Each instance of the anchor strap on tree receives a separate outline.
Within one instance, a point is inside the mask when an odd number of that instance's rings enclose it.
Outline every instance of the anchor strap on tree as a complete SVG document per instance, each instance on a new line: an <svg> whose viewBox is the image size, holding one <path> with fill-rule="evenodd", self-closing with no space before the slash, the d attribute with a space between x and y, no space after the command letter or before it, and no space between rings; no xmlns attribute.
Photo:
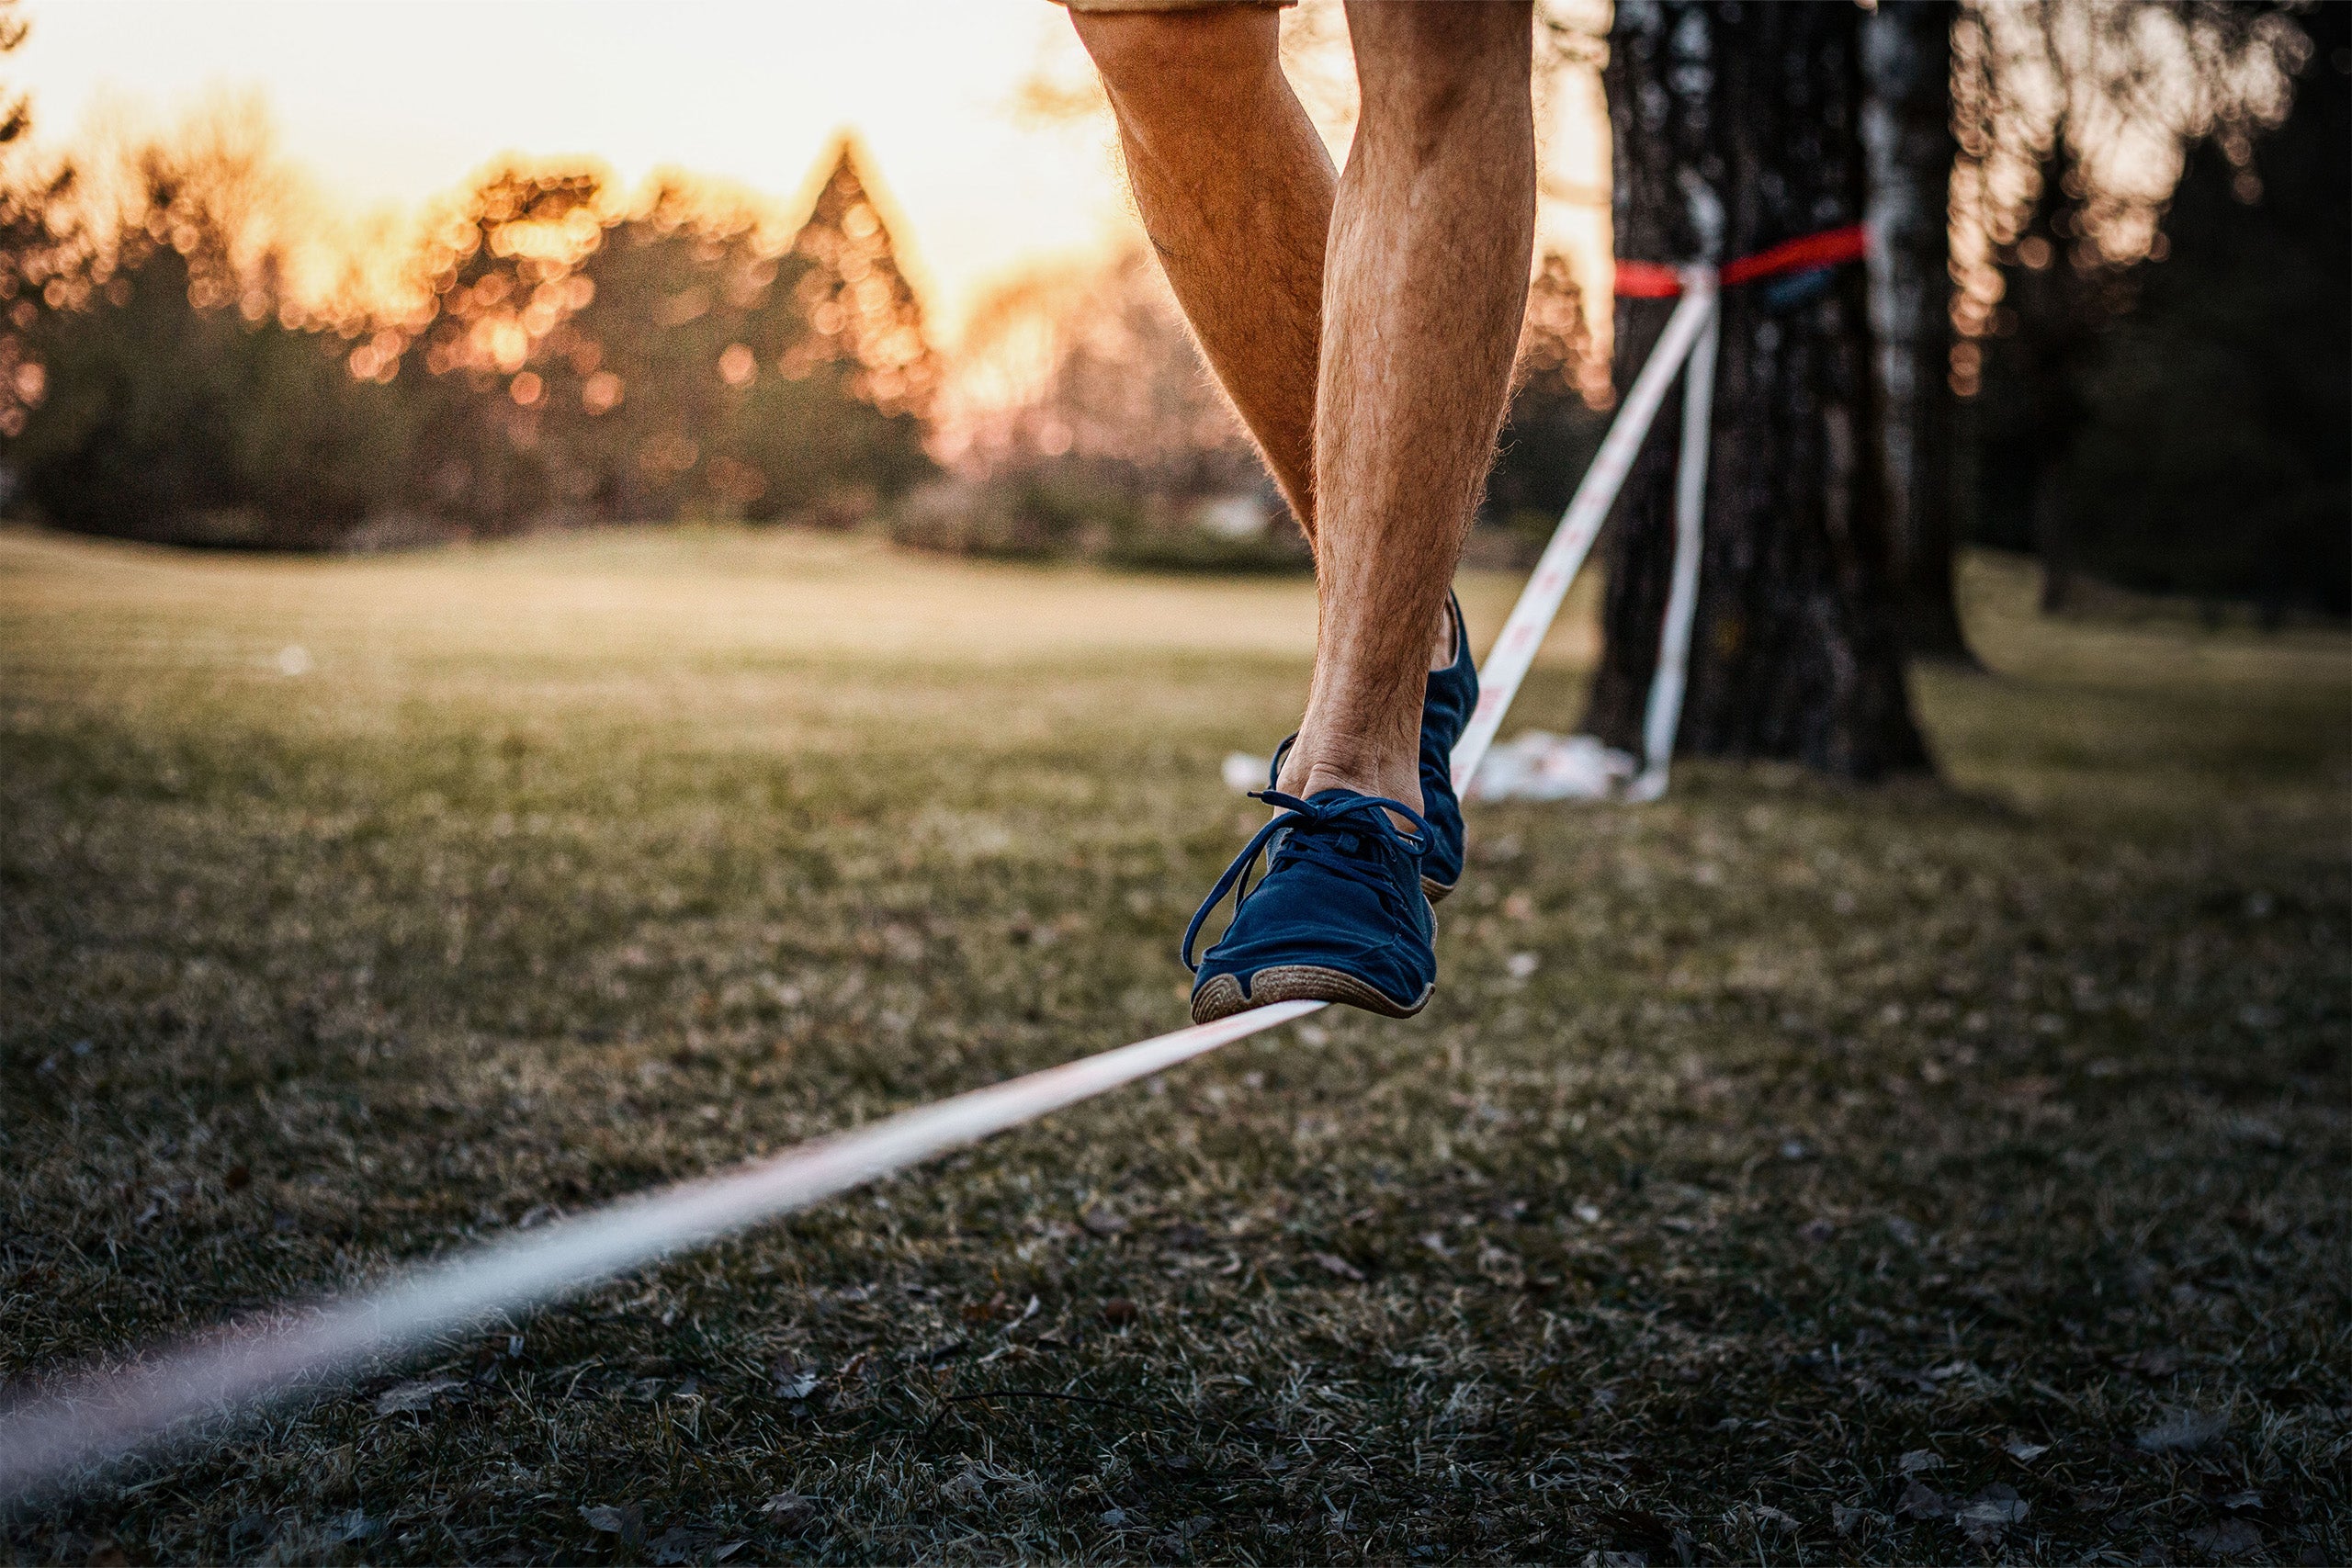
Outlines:
<svg viewBox="0 0 2352 1568"><path fill-rule="evenodd" d="M1724 288L1783 275L1818 271L1863 258L1870 247L1865 226L1855 223L1801 236L1721 265L1718 284ZM1686 290L1682 268L1638 260L1618 259L1614 292L1621 298L1664 299L1679 298Z"/></svg>

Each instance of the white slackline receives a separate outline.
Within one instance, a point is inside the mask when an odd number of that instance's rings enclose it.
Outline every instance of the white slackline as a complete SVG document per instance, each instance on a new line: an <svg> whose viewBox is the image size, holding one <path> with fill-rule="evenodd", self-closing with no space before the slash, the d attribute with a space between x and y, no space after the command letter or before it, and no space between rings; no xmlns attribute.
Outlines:
<svg viewBox="0 0 2352 1568"><path fill-rule="evenodd" d="M1480 671L1481 697L1451 759L1456 791L1466 792L1623 484L1677 370L1713 316L1716 298L1712 269L1686 269L1686 288L1650 357L1644 366Z"/></svg>
<svg viewBox="0 0 2352 1568"><path fill-rule="evenodd" d="M479 1322L487 1314L551 1301L588 1284L823 1199L1314 1011L1323 1003L1293 1000L1192 1027L970 1092L806 1145L717 1178L683 1183L424 1268L374 1293L271 1323L226 1330L123 1370L89 1375L64 1392L19 1406L0 1419L0 1495L16 1495L123 1452L188 1416L231 1409L362 1366L374 1358Z"/></svg>
<svg viewBox="0 0 2352 1568"><path fill-rule="evenodd" d="M20 1496L145 1446L192 1417L224 1415L320 1385L385 1357L481 1323L486 1316L550 1303L619 1273L798 1209L1322 1009L1323 1002L1291 1000L1178 1031L900 1113L707 1179L684 1182L415 1269L365 1296L215 1332L114 1370L85 1373L62 1389L0 1412L0 1497ZM1481 671L1484 695L1452 759L1457 782L1475 773L1615 493L1672 376L1712 315L1713 294L1693 289L1678 307Z"/></svg>
<svg viewBox="0 0 2352 1568"><path fill-rule="evenodd" d="M1711 266L1685 269L1687 299L1704 295L1710 304L1703 331L1690 353L1678 466L1675 504L1676 543L1668 600L1663 626L1659 655L1646 705L1644 729L1644 771L1626 786L1626 799L1637 802L1657 801L1667 790L1671 756L1684 699L1689 650L1702 548L1704 501L1710 455L1712 395L1719 337L1720 311L1713 309L1716 292L1715 269Z"/></svg>

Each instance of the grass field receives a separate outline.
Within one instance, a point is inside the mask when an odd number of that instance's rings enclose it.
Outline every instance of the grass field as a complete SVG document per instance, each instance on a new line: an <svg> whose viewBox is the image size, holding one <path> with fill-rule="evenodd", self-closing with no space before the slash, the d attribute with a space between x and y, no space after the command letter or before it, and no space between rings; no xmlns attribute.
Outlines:
<svg viewBox="0 0 2352 1568"><path fill-rule="evenodd" d="M18 1562L999 1559L1702 1561L2344 1561L2352 1557L2352 640L2328 631L2210 633L2164 615L2087 626L2035 620L2022 569L1982 559L1966 575L1971 621L1996 676L1920 678L1945 783L1858 792L1781 770L1687 766L1655 807L1474 807L1472 872L1442 914L1441 995L1410 1024L1333 1012L741 1239L615 1284L0 1520ZM1303 689L1311 589L935 563L841 539L681 531L589 536L366 562L201 558L0 533L0 1376L18 1387L175 1333L377 1280L395 1266L1182 1021L1176 935L1250 819L1216 780L1219 756L1279 738ZM1590 629L1571 618L1506 730L1574 719ZM1483 578L1467 593L1483 641L1514 585Z"/></svg>

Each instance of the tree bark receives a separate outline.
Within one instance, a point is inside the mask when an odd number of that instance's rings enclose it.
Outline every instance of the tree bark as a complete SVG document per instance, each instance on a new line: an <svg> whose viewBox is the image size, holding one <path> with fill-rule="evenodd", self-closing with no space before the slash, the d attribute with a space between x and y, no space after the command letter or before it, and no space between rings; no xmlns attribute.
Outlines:
<svg viewBox="0 0 2352 1568"><path fill-rule="evenodd" d="M1864 268L1848 265L1809 280L1781 279L1735 288L1724 299L1698 605L1678 750L1691 755L1791 759L1839 776L1866 780L1928 765L1905 687L1888 541L1879 400ZM1728 260L1792 238L1859 221L1865 200L1860 10L1850 5L1723 5L1622 0L1606 76L1615 149L1617 250L1651 261ZM1670 400L1625 486L1610 539L1603 654L1584 728L1608 743L1636 751L1671 570L1673 457L1679 437L1679 400ZM1663 302L1623 301L1618 317L1617 378L1627 386L1652 348L1668 311Z"/></svg>
<svg viewBox="0 0 2352 1568"><path fill-rule="evenodd" d="M1958 149L1951 124L1951 40L1958 0L1885 0L1861 25L1866 96L1861 125L1867 156L1872 323L1878 336L1889 521L1901 635L1910 657L1976 667L1958 614L1953 572L1955 545L1953 454L1959 401L1951 386L1950 181Z"/></svg>

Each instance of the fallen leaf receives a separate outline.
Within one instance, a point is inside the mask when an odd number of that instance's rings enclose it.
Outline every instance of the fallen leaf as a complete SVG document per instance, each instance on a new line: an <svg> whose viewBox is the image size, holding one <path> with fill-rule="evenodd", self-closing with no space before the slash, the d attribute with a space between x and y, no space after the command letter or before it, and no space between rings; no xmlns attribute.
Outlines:
<svg viewBox="0 0 2352 1568"><path fill-rule="evenodd" d="M1921 1520L1945 1517L1951 1510L1943 1496L1915 1478L1907 1483L1897 1504L1897 1513L1906 1517Z"/></svg>
<svg viewBox="0 0 2352 1568"><path fill-rule="evenodd" d="M2259 1551L2263 1543L2262 1534L2255 1526L2242 1519L2233 1518L2188 1531L2187 1540L2201 1551L2217 1557L2232 1557L2248 1554Z"/></svg>
<svg viewBox="0 0 2352 1568"><path fill-rule="evenodd" d="M1899 1472L1906 1476L1943 1468L1943 1460L1930 1450L1908 1450L1899 1458L1897 1467Z"/></svg>
<svg viewBox="0 0 2352 1568"><path fill-rule="evenodd" d="M2152 1380L2169 1378L2179 1370L2181 1363L2179 1354L2175 1350L2158 1348L2141 1351L2120 1359L2117 1364L2127 1370Z"/></svg>
<svg viewBox="0 0 2352 1568"><path fill-rule="evenodd" d="M2020 1438L2013 1437L2005 1446L2005 1451L2012 1458L2021 1463L2029 1463L2049 1450L2049 1445L2030 1443Z"/></svg>
<svg viewBox="0 0 2352 1568"><path fill-rule="evenodd" d="M1836 1227L1832 1222L1822 1218L1815 1218L1800 1227L1797 1233L1800 1238L1810 1245L1818 1246L1829 1241L1836 1235Z"/></svg>
<svg viewBox="0 0 2352 1568"><path fill-rule="evenodd" d="M815 1507L814 1500L801 1494L787 1491L771 1496L761 1507L760 1512L774 1518L781 1525L791 1528L806 1520L813 1514Z"/></svg>
<svg viewBox="0 0 2352 1568"><path fill-rule="evenodd" d="M449 1377L436 1377L406 1382L396 1385L379 1395L374 1402L374 1411L379 1416L421 1411L430 1408L441 1393L461 1387L461 1380Z"/></svg>
<svg viewBox="0 0 2352 1568"><path fill-rule="evenodd" d="M1083 1211L1080 1217L1080 1223L1086 1231L1099 1237L1108 1238L1123 1233L1130 1227L1128 1222L1125 1217L1097 1203Z"/></svg>
<svg viewBox="0 0 2352 1568"><path fill-rule="evenodd" d="M1357 1281L1363 1281L1366 1277L1363 1270L1344 1258L1328 1252L1317 1252L1311 1255L1313 1261L1327 1271L1336 1276Z"/></svg>
<svg viewBox="0 0 2352 1568"><path fill-rule="evenodd" d="M1878 1517L1872 1511L1863 1507L1833 1505L1830 1511L1833 1529L1839 1537L1848 1537Z"/></svg>
<svg viewBox="0 0 2352 1568"><path fill-rule="evenodd" d="M2177 1410L2159 1425L2139 1433L2135 1445L2143 1451L2153 1453L2192 1452L2206 1447L2226 1428L2226 1418L2221 1415L2189 1410Z"/></svg>
<svg viewBox="0 0 2352 1568"><path fill-rule="evenodd" d="M1140 1309L1133 1300L1122 1296L1106 1301L1101 1310L1101 1315L1104 1322L1114 1326L1124 1326L1136 1323L1140 1317Z"/></svg>
<svg viewBox="0 0 2352 1568"><path fill-rule="evenodd" d="M370 1518L361 1509L353 1509L332 1519L323 1530L323 1539L328 1545L338 1545L367 1540L380 1532L383 1527L380 1522Z"/></svg>
<svg viewBox="0 0 2352 1568"><path fill-rule="evenodd" d="M712 1532L691 1530L674 1526L648 1544L647 1551L652 1562L664 1568L691 1562L696 1558Z"/></svg>
<svg viewBox="0 0 2352 1568"><path fill-rule="evenodd" d="M1446 1242L1442 1233L1433 1231L1421 1235L1418 1239L1420 1246L1442 1258L1451 1258L1454 1255L1453 1247Z"/></svg>
<svg viewBox="0 0 2352 1568"><path fill-rule="evenodd" d="M1996 1545L2009 1527L2024 1520L2031 1506L2011 1487L1996 1484L1954 1510L1952 1517L1973 1543L1982 1546Z"/></svg>
<svg viewBox="0 0 2352 1568"><path fill-rule="evenodd" d="M1981 1547L1996 1546L2007 1532L2009 1521L2004 1512L1971 1503L1954 1512L1953 1518L1973 1543Z"/></svg>
<svg viewBox="0 0 2352 1568"><path fill-rule="evenodd" d="M593 1531L616 1535L624 1545L633 1548L642 1539L643 1526L642 1508L639 1504L618 1506L607 1505L585 1506L580 1509L582 1519Z"/></svg>
<svg viewBox="0 0 2352 1568"><path fill-rule="evenodd" d="M721 1543L712 1551L712 1562L723 1562L737 1553L749 1544L748 1540L740 1539Z"/></svg>

